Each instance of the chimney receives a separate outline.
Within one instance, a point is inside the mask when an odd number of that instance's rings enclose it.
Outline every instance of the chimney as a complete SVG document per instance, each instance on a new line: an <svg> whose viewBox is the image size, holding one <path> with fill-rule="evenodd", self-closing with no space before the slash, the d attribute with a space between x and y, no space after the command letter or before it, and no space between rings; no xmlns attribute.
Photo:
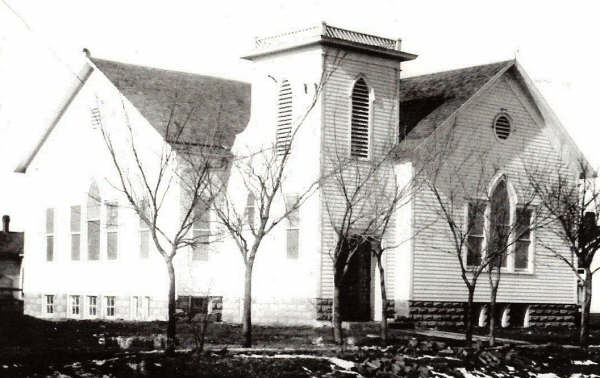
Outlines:
<svg viewBox="0 0 600 378"><path fill-rule="evenodd" d="M10 216L6 215L3 215L2 218L2 222L3 226L2 230L5 232L9 232Z"/></svg>

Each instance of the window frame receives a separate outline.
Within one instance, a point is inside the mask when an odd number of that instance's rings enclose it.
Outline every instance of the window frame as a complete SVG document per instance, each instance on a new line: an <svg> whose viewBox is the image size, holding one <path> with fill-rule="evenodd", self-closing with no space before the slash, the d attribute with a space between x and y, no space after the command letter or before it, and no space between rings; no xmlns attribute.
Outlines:
<svg viewBox="0 0 600 378"><path fill-rule="evenodd" d="M83 296L76 294L72 295L68 295L68 308L67 312L69 317L76 318L80 318L82 315L82 308L81 297ZM75 299L77 299L77 313L72 312L75 308Z"/></svg>
<svg viewBox="0 0 600 378"><path fill-rule="evenodd" d="M52 294L44 294L43 310L43 314L49 316L54 316L56 313L56 295Z"/></svg>
<svg viewBox="0 0 600 378"><path fill-rule="evenodd" d="M82 247L81 249L82 241L81 235L82 233L82 205L71 205L70 208L70 230L69 228L70 234L70 261L81 261L82 256L81 253ZM74 230L73 216L75 208L79 208L79 216L78 229ZM77 259L74 259L74 252L73 248L75 244L73 241L75 236L79 237Z"/></svg>
<svg viewBox="0 0 600 378"><path fill-rule="evenodd" d="M98 310L98 306L101 296L99 295L86 295L85 298L86 298L85 307L85 317L88 318L94 319L99 317ZM92 307L91 300L93 297L94 299L94 304ZM92 308L94 309L94 314L90 313Z"/></svg>
<svg viewBox="0 0 600 378"><path fill-rule="evenodd" d="M116 317L116 296L112 295L106 295L108 296L103 296L103 304L102 308L103 312L103 316L108 319L112 319ZM112 314L109 314L109 310L112 310ZM112 300L112 304L108 303Z"/></svg>
<svg viewBox="0 0 600 378"><path fill-rule="evenodd" d="M361 73L352 81L348 95L349 108L348 125L348 157L360 161L371 161L373 154L372 148L373 132L374 109L375 99L375 92L373 87L369 85L369 83L365 75ZM356 84L361 80L364 82L367 89L369 98L368 103L368 108L369 112L367 122L367 156L365 157L353 155L352 148L352 132L353 110L354 110L353 103L353 95Z"/></svg>

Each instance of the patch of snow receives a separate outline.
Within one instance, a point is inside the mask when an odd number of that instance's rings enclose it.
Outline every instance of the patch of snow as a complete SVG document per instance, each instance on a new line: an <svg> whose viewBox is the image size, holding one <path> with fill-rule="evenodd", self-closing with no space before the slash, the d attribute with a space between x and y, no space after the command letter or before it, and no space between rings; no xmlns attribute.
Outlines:
<svg viewBox="0 0 600 378"><path fill-rule="evenodd" d="M348 370L354 367L355 365L355 363L351 361L343 360L338 358L332 357L328 358L327 358L330 362L346 370Z"/></svg>
<svg viewBox="0 0 600 378"><path fill-rule="evenodd" d="M553 373L541 373L536 375L537 378L560 378L559 376Z"/></svg>
<svg viewBox="0 0 600 378"><path fill-rule="evenodd" d="M5 369L6 369L10 366L4 365L1 366Z"/></svg>
<svg viewBox="0 0 600 378"><path fill-rule="evenodd" d="M590 360L582 361L578 360L574 360L573 362L572 360L573 365L596 365L599 363Z"/></svg>
<svg viewBox="0 0 600 378"><path fill-rule="evenodd" d="M100 366L104 365L106 362L106 360L96 360L92 361L97 365Z"/></svg>

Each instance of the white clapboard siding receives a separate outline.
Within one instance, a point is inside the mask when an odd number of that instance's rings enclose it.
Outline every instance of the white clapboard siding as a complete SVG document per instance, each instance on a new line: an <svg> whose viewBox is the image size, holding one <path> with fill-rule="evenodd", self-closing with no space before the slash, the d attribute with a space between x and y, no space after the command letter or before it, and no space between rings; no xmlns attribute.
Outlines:
<svg viewBox="0 0 600 378"><path fill-rule="evenodd" d="M474 150L485 154L486 170L501 169L518 192L526 190L527 180L525 169L548 168L559 161L559 157L554 149L549 135L536 121L535 110L525 95L520 95L521 88L511 74L507 73L479 99L459 114L456 121L456 145L448 165L464 160L468 153ZM464 301L467 293L453 248L451 235L446 222L439 217L439 207L431 192L422 190L415 198L415 231L426 229L414 241L414 261L412 299L431 301ZM567 251L567 247L548 230L535 230L535 270L533 274L503 273L497 300L503 302L576 303L576 282L570 268L547 252L540 244L540 240ZM485 272L478 282L475 301L489 301L489 286ZM510 131L502 120L500 138L496 134L493 126L495 116L502 111L509 114L512 121ZM464 203L455 207L457 224L464 225ZM460 176L470 182L480 179L480 170L474 168L471 175Z"/></svg>
<svg viewBox="0 0 600 378"><path fill-rule="evenodd" d="M350 156L350 146L354 145L351 140L353 84L361 77L374 95L374 99L370 98L368 92L361 88L360 96L356 93L355 100L363 106L371 101L370 128L367 132L370 145L362 143L355 148L359 153L358 158L378 157L392 145L396 138L398 99L397 93L398 89L399 67L398 63L364 55L348 54L339 65L334 63L333 53L331 49L325 57L325 69L333 72L326 83L323 94L323 131L322 172L328 172L336 160L335 156L336 152L345 157ZM333 268L330 254L334 250L337 240L329 218L328 206L334 217L341 217L344 207L341 195L334 195L339 192L331 182L322 187L322 205L321 216L322 222L321 289L321 297L329 297L333 296ZM395 256L391 253L385 252L384 263L387 295L389 299L394 298L395 267ZM393 220L387 236L387 243L393 243L395 219ZM384 181L391 177L391 166L384 176ZM364 123L357 124L364 135ZM371 284L378 285L378 281ZM366 147L370 149L367 154Z"/></svg>

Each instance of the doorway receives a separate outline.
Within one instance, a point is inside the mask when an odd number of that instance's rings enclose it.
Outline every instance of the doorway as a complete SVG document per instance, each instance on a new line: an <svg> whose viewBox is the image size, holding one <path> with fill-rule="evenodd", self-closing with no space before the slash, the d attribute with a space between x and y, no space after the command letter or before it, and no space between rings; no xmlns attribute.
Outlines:
<svg viewBox="0 0 600 378"><path fill-rule="evenodd" d="M372 320L372 313L371 309L372 297L372 268L373 270L371 247L371 242L362 238L356 237L347 244L349 250L357 248L350 260L347 271L342 282L342 288L340 292L340 315L342 321L368 321Z"/></svg>

